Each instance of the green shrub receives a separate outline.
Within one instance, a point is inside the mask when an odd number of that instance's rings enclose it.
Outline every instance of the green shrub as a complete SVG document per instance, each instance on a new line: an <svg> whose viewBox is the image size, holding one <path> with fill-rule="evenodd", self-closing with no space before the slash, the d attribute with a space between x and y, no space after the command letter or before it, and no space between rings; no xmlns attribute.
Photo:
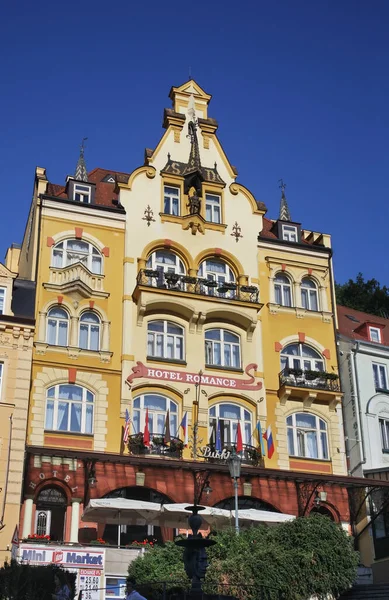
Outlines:
<svg viewBox="0 0 389 600"><path fill-rule="evenodd" d="M5 563L0 570L0 600L52 600L52 596L55 592L55 587L54 576L61 568L53 565L41 566L34 566L27 564L21 564L11 560L11 563ZM72 591L72 599L75 594L75 574L65 570L66 578Z"/></svg>

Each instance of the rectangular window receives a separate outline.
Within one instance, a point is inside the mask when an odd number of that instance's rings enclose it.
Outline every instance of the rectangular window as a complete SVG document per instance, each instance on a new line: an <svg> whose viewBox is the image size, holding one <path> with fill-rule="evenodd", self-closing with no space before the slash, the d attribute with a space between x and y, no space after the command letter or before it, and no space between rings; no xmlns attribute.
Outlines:
<svg viewBox="0 0 389 600"><path fill-rule="evenodd" d="M206 217L205 217L207 221L217 223L221 223L221 196L212 194L206 194L205 199L205 211Z"/></svg>
<svg viewBox="0 0 389 600"><path fill-rule="evenodd" d="M373 369L374 381L376 389L388 390L388 381L387 376L386 365L377 363L373 363Z"/></svg>
<svg viewBox="0 0 389 600"><path fill-rule="evenodd" d="M5 299L6 289L4 288L0 288L0 315L4 314L5 306Z"/></svg>
<svg viewBox="0 0 389 600"><path fill-rule="evenodd" d="M389 420L385 419L379 419L380 430L381 432L382 450L385 451L389 451Z"/></svg>
<svg viewBox="0 0 389 600"><path fill-rule="evenodd" d="M126 595L126 577L106 577L106 585L105 596L106 600L117 600L124 599Z"/></svg>
<svg viewBox="0 0 389 600"><path fill-rule="evenodd" d="M74 200L83 203L90 203L91 195L91 187L82 185L76 184L74 186Z"/></svg>
<svg viewBox="0 0 389 600"><path fill-rule="evenodd" d="M164 213L174 215L179 217L180 212L179 208L180 198L180 189L175 187L168 186L164 186Z"/></svg>
<svg viewBox="0 0 389 600"><path fill-rule="evenodd" d="M297 228L296 226L287 225L283 225L282 228L282 234L283 240L287 241L296 242L298 241Z"/></svg>
<svg viewBox="0 0 389 600"><path fill-rule="evenodd" d="M369 326L369 333L370 341L378 343L381 343L381 332L379 328Z"/></svg>

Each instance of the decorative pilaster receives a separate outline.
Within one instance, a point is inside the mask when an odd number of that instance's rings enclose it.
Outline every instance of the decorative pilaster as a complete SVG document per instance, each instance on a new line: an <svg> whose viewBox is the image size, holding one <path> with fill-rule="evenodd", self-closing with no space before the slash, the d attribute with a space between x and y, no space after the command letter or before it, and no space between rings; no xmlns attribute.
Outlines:
<svg viewBox="0 0 389 600"><path fill-rule="evenodd" d="M102 324L102 333L101 350L107 352L109 352L110 343L109 334L109 330L110 322L108 321L103 321Z"/></svg>
<svg viewBox="0 0 389 600"><path fill-rule="evenodd" d="M78 329L79 321L78 317L74 316L70 316L70 330L69 341L69 345L73 347L77 347L79 346L78 341Z"/></svg>
<svg viewBox="0 0 389 600"><path fill-rule="evenodd" d="M27 538L32 532L32 523L33 501L33 496L26 498L24 502L24 514L22 534L21 538Z"/></svg>
<svg viewBox="0 0 389 600"><path fill-rule="evenodd" d="M44 343L46 340L46 335L45 337L46 329L46 325L47 313L43 311L39 311L38 326L38 332L37 341Z"/></svg>
<svg viewBox="0 0 389 600"><path fill-rule="evenodd" d="M80 508L81 498L72 498L71 503L71 520L70 533L70 537L69 541L72 543L78 543L79 518L80 514Z"/></svg>

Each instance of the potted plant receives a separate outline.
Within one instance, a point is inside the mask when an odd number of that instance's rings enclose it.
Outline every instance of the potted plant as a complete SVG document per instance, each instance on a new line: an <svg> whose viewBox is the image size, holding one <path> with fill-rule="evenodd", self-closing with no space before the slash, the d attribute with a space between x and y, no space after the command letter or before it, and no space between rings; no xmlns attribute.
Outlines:
<svg viewBox="0 0 389 600"><path fill-rule="evenodd" d="M184 446L184 442L178 438L171 438L170 445L171 452L172 451L177 451L181 452L183 450Z"/></svg>
<svg viewBox="0 0 389 600"><path fill-rule="evenodd" d="M305 370L304 373L305 379L309 381L312 381L321 377L321 372L320 371L310 370Z"/></svg>
<svg viewBox="0 0 389 600"><path fill-rule="evenodd" d="M245 285L240 287L240 291L246 293L253 294L258 292L258 288L254 286Z"/></svg>
<svg viewBox="0 0 389 600"><path fill-rule="evenodd" d="M128 447L130 452L134 454L138 454L144 452L145 448L146 448L144 444L143 437L143 431L138 433L130 436L128 442Z"/></svg>
<svg viewBox="0 0 389 600"><path fill-rule="evenodd" d="M165 279L170 283L177 283L181 276L180 275L180 274L172 272L166 272L165 275Z"/></svg>
<svg viewBox="0 0 389 600"><path fill-rule="evenodd" d="M198 280L197 277L187 276L182 276L182 281L183 283L192 284L196 284Z"/></svg>
<svg viewBox="0 0 389 600"><path fill-rule="evenodd" d="M228 290L235 290L237 288L237 284L234 282L224 282L222 286Z"/></svg>
<svg viewBox="0 0 389 600"><path fill-rule="evenodd" d="M213 280L204 280L204 285L210 288L214 288L218 286L219 285L218 282L212 279Z"/></svg>
<svg viewBox="0 0 389 600"><path fill-rule="evenodd" d="M326 379L333 381L338 380L338 374L333 372L326 372L325 375Z"/></svg>
<svg viewBox="0 0 389 600"><path fill-rule="evenodd" d="M34 533L27 536L27 538L23 539L24 542L33 543L45 543L50 542L51 538L50 535L46 534L38 534Z"/></svg>
<svg viewBox="0 0 389 600"><path fill-rule="evenodd" d="M144 269L143 273L144 273L145 276L150 277L158 278L159 276L159 271L157 270L148 269Z"/></svg>
<svg viewBox="0 0 389 600"><path fill-rule="evenodd" d="M302 369L292 368L288 368L284 370L288 371L284 374L289 375L293 375L296 377L301 377L303 373Z"/></svg>
<svg viewBox="0 0 389 600"><path fill-rule="evenodd" d="M102 538L98 538L94 540L91 540L90 543L92 545L105 545L106 543L106 541Z"/></svg>
<svg viewBox="0 0 389 600"><path fill-rule="evenodd" d="M152 437L152 442L154 445L158 445L160 446L164 445L164 437L161 435L157 435Z"/></svg>

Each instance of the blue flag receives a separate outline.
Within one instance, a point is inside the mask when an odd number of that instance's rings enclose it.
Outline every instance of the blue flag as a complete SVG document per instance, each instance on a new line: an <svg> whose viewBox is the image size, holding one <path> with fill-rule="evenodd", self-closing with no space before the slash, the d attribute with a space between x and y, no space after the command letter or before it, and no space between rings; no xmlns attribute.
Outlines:
<svg viewBox="0 0 389 600"><path fill-rule="evenodd" d="M221 434L220 427L220 423L219 419L217 419L216 436L216 444L215 449L220 452L222 451Z"/></svg>

